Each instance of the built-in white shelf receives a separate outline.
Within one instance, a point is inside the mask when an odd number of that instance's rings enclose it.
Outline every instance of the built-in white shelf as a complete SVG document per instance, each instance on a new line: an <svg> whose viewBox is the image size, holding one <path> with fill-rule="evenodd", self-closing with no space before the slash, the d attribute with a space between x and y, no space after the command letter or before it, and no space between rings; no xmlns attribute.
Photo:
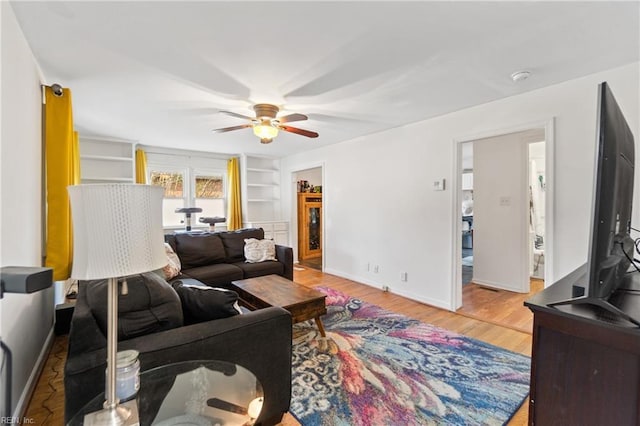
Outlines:
<svg viewBox="0 0 640 426"><path fill-rule="evenodd" d="M93 160L106 161L111 161L122 162L131 163L132 159L130 158L118 157L111 156L89 155L81 155L81 159Z"/></svg>
<svg viewBox="0 0 640 426"><path fill-rule="evenodd" d="M279 159L268 157L245 155L243 158L243 215L246 223L256 222L263 223L280 219L280 164Z"/></svg>
<svg viewBox="0 0 640 426"><path fill-rule="evenodd" d="M81 182L84 183L135 183L135 167L134 146L133 142L106 138L80 135L80 160Z"/></svg>
<svg viewBox="0 0 640 426"><path fill-rule="evenodd" d="M256 168L247 168L247 171L251 172L268 173L279 172L279 170L277 169Z"/></svg>

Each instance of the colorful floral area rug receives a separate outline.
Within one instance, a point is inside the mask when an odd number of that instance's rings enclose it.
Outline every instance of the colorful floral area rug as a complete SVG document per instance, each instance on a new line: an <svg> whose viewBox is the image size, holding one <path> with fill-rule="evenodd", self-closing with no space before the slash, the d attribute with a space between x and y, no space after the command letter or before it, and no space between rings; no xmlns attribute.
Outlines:
<svg viewBox="0 0 640 426"><path fill-rule="evenodd" d="M331 425L498 425L506 423L519 407L528 394L530 361L528 357L388 311L328 288L317 288L327 295L327 314L323 319L328 339L322 339L312 321L294 325L292 404L290 411L304 426Z"/></svg>

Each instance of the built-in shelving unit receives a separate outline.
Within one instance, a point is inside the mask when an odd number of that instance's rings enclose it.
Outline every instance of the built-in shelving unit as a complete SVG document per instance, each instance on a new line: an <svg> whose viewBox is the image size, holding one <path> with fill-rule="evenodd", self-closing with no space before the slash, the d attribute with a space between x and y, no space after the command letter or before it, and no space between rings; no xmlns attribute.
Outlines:
<svg viewBox="0 0 640 426"><path fill-rule="evenodd" d="M280 160L276 158L246 155L242 157L243 207L243 221L245 227L262 227L265 231L265 238L275 239L278 244L288 245L289 239L288 221L282 221L281 214Z"/></svg>
<svg viewBox="0 0 640 426"><path fill-rule="evenodd" d="M243 223L243 227L248 228L262 228L264 231L264 239L273 239L277 245L290 246L289 241L289 235L288 222L284 221L254 221L252 222L247 222Z"/></svg>
<svg viewBox="0 0 640 426"><path fill-rule="evenodd" d="M133 142L120 140L80 135L81 183L135 183L135 167L134 146Z"/></svg>
<svg viewBox="0 0 640 426"><path fill-rule="evenodd" d="M243 208L245 221L249 222L254 221L272 221L280 219L280 179L279 160L272 158L246 155L244 158L244 184L243 199L245 202Z"/></svg>

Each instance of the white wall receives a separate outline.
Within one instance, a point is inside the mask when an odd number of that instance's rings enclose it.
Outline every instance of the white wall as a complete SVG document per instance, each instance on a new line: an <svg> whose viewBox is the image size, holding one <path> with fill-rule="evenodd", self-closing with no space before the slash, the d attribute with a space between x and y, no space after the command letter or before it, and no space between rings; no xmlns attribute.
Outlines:
<svg viewBox="0 0 640 426"><path fill-rule="evenodd" d="M527 157L528 145L521 132L474 141L473 151L474 177L474 202L473 281L479 284L514 291L528 291L528 243L529 233L528 224Z"/></svg>
<svg viewBox="0 0 640 426"><path fill-rule="evenodd" d="M312 169L303 170L295 174L295 178L296 182L302 180L308 181L310 185L315 186L322 186L322 168L314 168Z"/></svg>
<svg viewBox="0 0 640 426"><path fill-rule="evenodd" d="M383 132L284 158L281 163L283 172L301 169L303 164L324 162L325 265L328 272L377 286L389 285L391 291L438 306L452 308L453 219L459 220L459 208L453 209L453 193L450 184L445 191L432 191L432 182L445 177L451 183L456 169L454 162L455 141L476 139L479 135L498 134L502 130L555 119L555 244L552 277L558 279L586 261L594 159L597 86L601 81L608 81L639 143L639 63L622 67ZM291 191L286 184L283 189L284 217L291 216ZM366 270L367 263L380 265L379 274ZM400 272L408 272L408 282L400 282ZM640 217L636 195L635 224Z"/></svg>
<svg viewBox="0 0 640 426"><path fill-rule="evenodd" d="M41 193L41 82L39 70L8 2L0 2L1 26L1 134L0 157L2 161L0 175L0 265L38 266L42 264L41 233ZM53 319L53 288L29 295L6 294L0 302L0 335L4 343L11 349L13 357L12 413L21 414L29 392L28 388L37 372L38 360L52 331Z"/></svg>

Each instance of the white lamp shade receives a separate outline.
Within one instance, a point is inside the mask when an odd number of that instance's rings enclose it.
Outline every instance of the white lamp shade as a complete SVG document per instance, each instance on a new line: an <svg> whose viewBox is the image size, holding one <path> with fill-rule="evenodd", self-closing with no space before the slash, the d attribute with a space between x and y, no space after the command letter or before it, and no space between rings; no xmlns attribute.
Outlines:
<svg viewBox="0 0 640 426"><path fill-rule="evenodd" d="M74 254L71 278L84 280L120 277L147 272L161 268L168 263L164 248L164 239L162 225L162 210L163 188L158 186L131 184L88 184L68 187L72 212L74 243Z"/></svg>

